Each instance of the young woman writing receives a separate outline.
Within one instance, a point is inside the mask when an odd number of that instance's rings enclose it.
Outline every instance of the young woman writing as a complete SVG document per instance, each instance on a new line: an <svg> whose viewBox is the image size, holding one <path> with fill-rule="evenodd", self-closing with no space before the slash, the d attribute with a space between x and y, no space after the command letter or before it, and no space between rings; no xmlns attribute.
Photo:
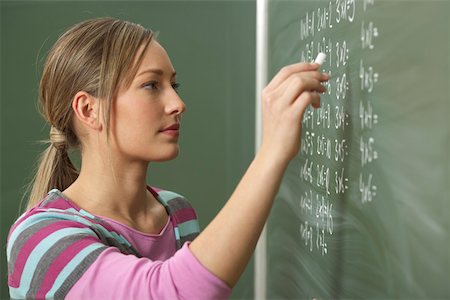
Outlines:
<svg viewBox="0 0 450 300"><path fill-rule="evenodd" d="M51 126L49 147L43 154L34 182L27 210L11 227L7 244L8 278L11 298L126 299L226 299L252 255L287 165L299 150L302 117L307 105L320 102L319 93L326 91L322 84L329 76L318 71L319 64L301 63L284 67L263 90L263 139L260 149L231 197L211 223L200 234L194 210L183 197L173 192L158 190L147 185L146 178L149 162L175 159L179 150L180 119L186 107L177 93L176 73L166 52L153 36L152 31L130 22L109 18L86 20L72 27L59 38L49 53L40 82L40 103L43 115ZM80 149L82 163L79 171L70 163L68 148Z"/></svg>

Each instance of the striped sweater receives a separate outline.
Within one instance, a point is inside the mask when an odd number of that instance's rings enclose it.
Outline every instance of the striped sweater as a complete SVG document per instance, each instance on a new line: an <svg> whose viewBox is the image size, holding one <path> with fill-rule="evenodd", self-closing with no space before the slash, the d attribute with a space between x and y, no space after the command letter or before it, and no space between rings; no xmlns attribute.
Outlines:
<svg viewBox="0 0 450 300"><path fill-rule="evenodd" d="M225 298L231 293L225 283L204 268L189 250L189 243L200 233L196 214L189 202L179 195L168 191L149 189L165 207L170 220L160 235L150 235L142 233L108 218L93 215L77 206L56 189L50 191L46 197L33 208L24 213L13 225L8 236L7 250L8 270L8 282L11 299L31 298L36 299L156 299L212 299Z"/></svg>

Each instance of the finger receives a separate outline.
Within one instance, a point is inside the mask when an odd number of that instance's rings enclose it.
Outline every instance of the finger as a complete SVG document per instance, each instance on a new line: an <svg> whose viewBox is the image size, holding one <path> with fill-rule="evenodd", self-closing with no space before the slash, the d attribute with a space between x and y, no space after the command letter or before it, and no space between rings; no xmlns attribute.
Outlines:
<svg viewBox="0 0 450 300"><path fill-rule="evenodd" d="M304 92L297 98L293 104L292 110L293 108L297 114L301 117L303 116L304 112L308 106L309 105L313 103L319 103L320 105L320 95L316 92Z"/></svg>
<svg viewBox="0 0 450 300"><path fill-rule="evenodd" d="M324 82L329 80L330 78L331 77L329 73L320 73L320 76L319 81Z"/></svg>
<svg viewBox="0 0 450 300"><path fill-rule="evenodd" d="M304 71L306 72L296 73L292 74L291 77L294 76L307 76L315 79L321 82L324 82L329 80L330 79L330 75L327 73L322 73L318 71Z"/></svg>
<svg viewBox="0 0 450 300"><path fill-rule="evenodd" d="M315 92L322 93L326 91L326 88L316 79L309 77L293 77L288 80L279 88L282 95L281 99L288 105L292 103L297 100L300 95L305 92Z"/></svg>
<svg viewBox="0 0 450 300"><path fill-rule="evenodd" d="M267 86L268 87L265 88L270 90L275 89L283 82L289 77L293 74L296 73L307 71L311 71L316 70L318 69L320 65L315 63L306 63L302 62L304 63L299 63L286 66L281 69L273 78Z"/></svg>
<svg viewBox="0 0 450 300"><path fill-rule="evenodd" d="M282 83L278 88L279 91L282 91L284 89L289 89L289 86L296 88L295 85L302 90L297 91L300 93L306 90L316 90L321 93L325 92L326 88L320 84L320 83L328 80L330 76L325 73L321 73L314 71L309 72L305 72L297 73L293 74ZM309 78L317 81L307 80ZM296 97L299 95L295 95L295 99Z"/></svg>
<svg viewBox="0 0 450 300"><path fill-rule="evenodd" d="M313 98L311 104L314 109L316 109L320 108L321 103L320 99L320 95L316 92L313 92Z"/></svg>

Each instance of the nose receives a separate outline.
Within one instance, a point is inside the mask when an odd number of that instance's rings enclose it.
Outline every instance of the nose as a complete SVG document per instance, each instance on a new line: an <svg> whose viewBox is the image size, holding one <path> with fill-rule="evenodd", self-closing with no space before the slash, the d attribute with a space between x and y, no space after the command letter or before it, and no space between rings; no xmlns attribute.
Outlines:
<svg viewBox="0 0 450 300"><path fill-rule="evenodd" d="M167 114L181 116L181 115L186 109L185 103L183 101L175 91L169 96L169 100L166 106L166 112Z"/></svg>

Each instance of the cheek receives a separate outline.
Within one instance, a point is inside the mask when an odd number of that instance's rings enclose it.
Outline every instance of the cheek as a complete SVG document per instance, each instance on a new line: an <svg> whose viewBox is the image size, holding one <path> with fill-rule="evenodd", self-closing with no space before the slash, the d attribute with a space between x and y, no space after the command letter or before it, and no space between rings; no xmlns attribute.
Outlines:
<svg viewBox="0 0 450 300"><path fill-rule="evenodd" d="M129 101L126 103L118 103L115 108L116 108L113 115L115 118L111 123L113 130L115 127L115 136L120 147L134 148L152 141L160 128L160 114L157 107L141 101Z"/></svg>

